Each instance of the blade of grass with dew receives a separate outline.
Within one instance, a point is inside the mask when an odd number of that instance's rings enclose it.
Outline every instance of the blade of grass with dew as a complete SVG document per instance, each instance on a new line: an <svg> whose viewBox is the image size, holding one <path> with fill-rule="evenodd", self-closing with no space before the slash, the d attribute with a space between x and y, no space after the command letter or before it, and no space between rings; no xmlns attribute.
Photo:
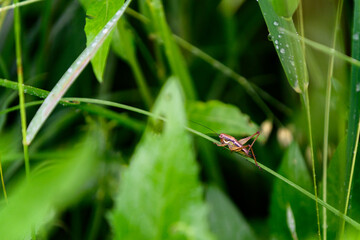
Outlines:
<svg viewBox="0 0 360 240"><path fill-rule="evenodd" d="M295 91L299 93L304 91L307 88L308 84L307 70L306 69L305 58L300 40L292 38L285 34L281 29L285 29L292 33L297 34L292 18L287 19L278 16L275 12L272 6L268 0L259 0L258 2L259 4L269 31L270 37L274 44L275 48L280 60L286 75L289 83Z"/></svg>
<svg viewBox="0 0 360 240"><path fill-rule="evenodd" d="M351 185L350 178L351 166L356 163L350 162L356 159L353 156L357 150L355 147L355 145L358 140L358 135L357 137L360 109L360 67L356 66L351 66L350 96L349 102L350 104L349 114L348 121L348 128L347 130L348 134L346 152L347 166L346 170L345 185L347 187ZM354 3L353 30L352 28L352 58L360 60L360 0L355 0ZM348 189L346 193L347 197L351 193L351 189ZM349 206L345 206L344 212L347 212ZM349 199L345 200L348 201Z"/></svg>
<svg viewBox="0 0 360 240"><path fill-rule="evenodd" d="M228 196L219 189L213 186L209 186L206 190L206 201L209 206L209 223L212 231L218 239L225 240L252 240L257 239L255 233L251 228L249 224L244 217L239 211L236 206L232 203Z"/></svg>
<svg viewBox="0 0 360 240"><path fill-rule="evenodd" d="M147 0L146 2L150 13L151 19L150 23L156 34L160 37L160 41L164 44L165 52L168 61L173 75L177 76L181 82L185 93L188 99L192 100L196 99L196 92L193 85L190 75L187 68L186 63L180 51L173 38L172 33L166 21L164 10L162 5L161 0Z"/></svg>
<svg viewBox="0 0 360 240"><path fill-rule="evenodd" d="M20 109L21 125L23 141L22 140L23 145L24 157L26 176L29 176L30 172L30 165L28 151L28 144L26 143L27 133L26 131L27 125L25 105L25 98L23 86L23 71L22 58L21 35L21 29L20 14L19 7L15 7L14 12L14 27L15 41L16 53L16 57L18 84L19 101ZM19 0L15 0L14 3L17 4Z"/></svg>
<svg viewBox="0 0 360 240"><path fill-rule="evenodd" d="M119 20L117 27L114 32L112 40L112 46L116 54L124 60L127 61L131 68L143 99L148 108L152 105L153 101L151 94L146 82L139 63L137 59L136 52L135 41L130 24L126 21L126 17Z"/></svg>
<svg viewBox="0 0 360 240"><path fill-rule="evenodd" d="M62 77L48 96L31 121L27 130L27 135L26 144L30 144L37 133L41 127L55 107L61 98L65 93L95 54L112 31L115 26L120 18L123 14L129 5L132 0L127 0L122 6L115 14L107 23L104 27L94 39L92 43L85 49L70 67Z"/></svg>
<svg viewBox="0 0 360 240"><path fill-rule="evenodd" d="M40 169L33 171L28 180L22 180L12 192L9 196L9 203L1 208L0 213L0 236L4 239L29 239L32 229L40 230L47 222L53 218L55 213L59 212L68 206L84 191L84 184L93 177L93 173L96 168L99 153L98 140L99 136L89 135L76 145L71 147L73 150L72 157L66 160L62 159L55 162L45 169Z"/></svg>
<svg viewBox="0 0 360 240"><path fill-rule="evenodd" d="M332 87L331 80L333 76L334 62L335 59L334 56L330 56L328 65L328 69L326 83L325 109L324 114L324 124L323 147L323 170L322 185L323 191L322 193L324 202L327 202L327 182L328 160L328 146L330 114L331 89ZM338 3L335 25L333 31L332 48L335 49L337 41L338 29L340 23L343 4L343 0L340 0ZM326 208L323 208L323 221L322 225L323 229L323 239L326 240L327 238L327 212Z"/></svg>
<svg viewBox="0 0 360 240"><path fill-rule="evenodd" d="M132 158L130 165L123 174L118 195L115 201L115 207L111 214L110 220L114 233L114 239L213 239L207 221L207 209L202 196L203 190L199 180L199 170L191 144L191 139L183 127L186 123L186 117L180 85L175 77L168 79L154 105L153 114L165 116L167 122L150 120L149 124Z"/></svg>
<svg viewBox="0 0 360 240"><path fill-rule="evenodd" d="M124 0L109 0L105 1L89 0L80 0L80 2L85 9L87 16L90 16L92 18L86 18L85 30L87 42L87 46L91 45L98 34L102 31L104 27L114 15L119 8L124 4ZM107 38L104 41L101 46L97 51L95 55L91 60L92 65L95 75L99 82L102 82L110 46L112 33L111 32Z"/></svg>
<svg viewBox="0 0 360 240"><path fill-rule="evenodd" d="M250 120L249 116L241 112L238 108L233 105L229 104L225 104L221 102L216 100L205 102L192 102L188 104L187 108L188 118L192 121L188 122L190 127L199 131L204 132L208 134L213 134L215 133L204 127L205 126L211 129L219 134L222 133L226 133L232 135L239 136L250 135L254 133L259 130L259 126Z"/></svg>
<svg viewBox="0 0 360 240"><path fill-rule="evenodd" d="M286 19L277 15L268 0L259 0L260 7L271 36L271 40L273 41L277 52L288 80L290 84L296 92L301 93L302 103L306 111L311 157L313 178L314 192L316 199L318 196L317 189L314 152L312 134L310 107L308 92L308 86L309 82L305 56L305 48L304 43L297 38L292 38L285 34L285 30L297 36L297 34L292 18ZM315 201L316 212L318 231L318 238L321 239L321 231L318 201Z"/></svg>
<svg viewBox="0 0 360 240"><path fill-rule="evenodd" d="M288 227L286 218L287 214L286 206L289 204L293 213L297 230L298 228L297 236L301 239L308 239L317 234L316 221L316 214L313 210L313 202L308 198L303 195L280 180L276 179L273 188L271 196L270 213L270 217L269 222L272 236L278 239L291 239L291 233ZM290 180L294 183L309 191L313 190L311 177L310 176L304 159L301 154L299 146L294 141L288 148L282 160L278 173Z"/></svg>

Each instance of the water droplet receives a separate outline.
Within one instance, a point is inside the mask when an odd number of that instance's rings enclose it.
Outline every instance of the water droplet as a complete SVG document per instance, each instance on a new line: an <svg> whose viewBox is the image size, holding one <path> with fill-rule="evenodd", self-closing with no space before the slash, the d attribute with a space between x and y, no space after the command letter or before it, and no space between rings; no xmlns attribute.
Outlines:
<svg viewBox="0 0 360 240"><path fill-rule="evenodd" d="M273 24L275 26L279 26L279 23L276 21L274 21Z"/></svg>
<svg viewBox="0 0 360 240"><path fill-rule="evenodd" d="M66 71L70 73L73 71L72 68L70 68Z"/></svg>
<svg viewBox="0 0 360 240"><path fill-rule="evenodd" d="M272 37L271 33L268 34L268 39L269 41L273 41L273 35Z"/></svg>
<svg viewBox="0 0 360 240"><path fill-rule="evenodd" d="M286 45L287 49L289 46L287 43Z"/></svg>
<svg viewBox="0 0 360 240"><path fill-rule="evenodd" d="M285 53L285 49L283 48L281 48L280 51L280 53L284 54Z"/></svg>
<svg viewBox="0 0 360 240"><path fill-rule="evenodd" d="M357 83L356 86L356 92L360 92L360 83Z"/></svg>
<svg viewBox="0 0 360 240"><path fill-rule="evenodd" d="M278 45L274 46L277 48L275 49L279 49L279 46Z"/></svg>
<svg viewBox="0 0 360 240"><path fill-rule="evenodd" d="M292 66L296 66L295 65L294 61L290 61L290 63Z"/></svg>
<svg viewBox="0 0 360 240"><path fill-rule="evenodd" d="M275 44L278 44L278 40L275 40Z"/></svg>
<svg viewBox="0 0 360 240"><path fill-rule="evenodd" d="M108 32L108 29L105 28L105 30L104 28L102 32L105 34Z"/></svg>
<svg viewBox="0 0 360 240"><path fill-rule="evenodd" d="M283 36L279 34L278 37L279 38L281 38Z"/></svg>

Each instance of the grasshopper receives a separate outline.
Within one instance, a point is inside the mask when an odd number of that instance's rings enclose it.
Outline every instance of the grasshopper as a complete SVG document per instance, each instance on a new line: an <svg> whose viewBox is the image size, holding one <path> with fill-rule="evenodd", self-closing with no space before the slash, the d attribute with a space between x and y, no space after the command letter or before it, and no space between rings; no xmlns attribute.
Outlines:
<svg viewBox="0 0 360 240"><path fill-rule="evenodd" d="M228 146L231 152L232 151L238 152L246 156L254 159L256 166L258 166L260 170L261 169L257 162L254 152L252 147L255 142L261 133L258 131L252 135L248 137L237 140L236 138L227 134L222 133L220 134L217 133L213 130L203 125L196 122L193 122L200 125L212 131L217 134L220 139L221 144L215 143L214 143L215 145L223 147ZM251 144L245 145L249 140L253 138L254 136L255 138Z"/></svg>
<svg viewBox="0 0 360 240"><path fill-rule="evenodd" d="M252 147L255 142L260 134L260 132L258 131L252 135L248 137L237 140L232 136L223 133L219 134L218 135L220 139L221 144L215 143L218 146L228 146L231 152L232 151L238 152L247 156L254 159L256 166L258 166L260 170L261 169L257 162L254 152ZM247 145L245 145L248 141L254 137L255 136L256 136L252 143Z"/></svg>

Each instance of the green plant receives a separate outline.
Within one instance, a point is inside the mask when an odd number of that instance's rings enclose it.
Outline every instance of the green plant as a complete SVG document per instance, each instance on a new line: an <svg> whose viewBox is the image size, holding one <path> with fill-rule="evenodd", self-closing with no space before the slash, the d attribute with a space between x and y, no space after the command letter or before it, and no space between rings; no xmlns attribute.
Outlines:
<svg viewBox="0 0 360 240"><path fill-rule="evenodd" d="M360 229L359 174L356 164L359 135L359 66L359 0L352 3L340 1L325 4L308 1L260 1L209 0L205 6L201 1L116 0L102 1L88 0L55 2L30 0L10 5L10 1L0 1L1 52L0 58L0 168L3 196L0 206L0 236L6 239L40 238L115 239L355 239ZM253 148L262 171L253 166L254 160L216 146L211 132L201 124L218 133L228 133L239 138L251 135L261 128L262 132ZM351 57L343 53L351 40ZM9 13L14 7L14 28ZM350 39L346 33L348 27L353 32ZM324 14L318 15L319 7ZM18 78L18 83L9 80Z"/></svg>

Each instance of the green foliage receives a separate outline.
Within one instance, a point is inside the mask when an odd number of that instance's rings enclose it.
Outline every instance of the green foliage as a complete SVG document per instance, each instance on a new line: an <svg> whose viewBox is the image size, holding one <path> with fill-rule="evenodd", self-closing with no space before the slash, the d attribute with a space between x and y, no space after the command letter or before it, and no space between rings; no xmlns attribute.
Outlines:
<svg viewBox="0 0 360 240"><path fill-rule="evenodd" d="M277 239L291 239L292 237L287 222L287 206L289 206L292 210L299 239L306 239L315 236L316 232L316 216L314 210L314 202L286 184L278 180L275 180L271 199L269 223L272 235ZM310 192L312 187L312 182L303 157L297 144L293 142L286 151L279 169L278 173L284 176Z"/></svg>
<svg viewBox="0 0 360 240"><path fill-rule="evenodd" d="M185 131L183 127L186 123L186 118L183 103L183 98L179 84L175 78L171 78L163 88L155 104L153 113L164 117L168 120L164 122L157 120L151 120L145 133L132 158L130 166L123 173L115 208L111 215L111 222L114 230L115 239L211 239L211 235L208 229L206 218L206 207L202 197L203 191L198 179L198 167L195 162L195 157L192 149L190 136Z"/></svg>
<svg viewBox="0 0 360 240"><path fill-rule="evenodd" d="M211 186L207 188L206 195L207 202L209 205L210 214L209 219L211 228L214 233L218 239L227 240L245 240L256 239L255 235L245 219L226 195L217 188Z"/></svg>
<svg viewBox="0 0 360 240"><path fill-rule="evenodd" d="M46 162L36 170L26 179L21 180L12 191L7 204L1 206L0 211L0 234L3 239L29 239L33 231L37 232L53 219L62 210L67 207L77 199L84 190L84 186L93 175L99 154L99 147L93 135L89 135L74 146L74 149L72 153L73 157L69 159L54 159Z"/></svg>
<svg viewBox="0 0 360 240"><path fill-rule="evenodd" d="M86 10L87 17L86 20L85 30L87 41L87 45L90 45L97 35L103 28L108 21L113 17L116 12L123 4L125 0L108 0L104 1L92 0L80 0L81 3ZM104 42L91 61L93 68L95 74L99 82L103 82L103 77L109 51L111 41L111 37L108 37Z"/></svg>
<svg viewBox="0 0 360 240"><path fill-rule="evenodd" d="M189 103L187 108L188 116L191 121L190 124L191 128L195 129L201 132L205 132L208 134L213 134L215 133L206 128L200 125L201 124L209 128L218 133L226 133L231 135L240 136L250 135L254 133L259 130L259 127L254 123L250 121L249 116L242 113L239 109L232 105L213 100L205 103L203 102L193 102Z"/></svg>
<svg viewBox="0 0 360 240"><path fill-rule="evenodd" d="M292 37L285 33L285 31L292 33L297 34L295 26L292 19L285 19L279 16L275 13L274 9L268 0L258 0L259 4L269 31L269 37L274 44L277 53L283 67L285 73L290 84L295 91L300 93L304 91L308 86L308 81L304 51L301 45L300 40Z"/></svg>
<svg viewBox="0 0 360 240"><path fill-rule="evenodd" d="M0 154L5 186L0 197L0 239L17 239L207 239L356 239L360 229L360 195L358 159L359 93L359 2L331 1L327 3L306 1L298 9L299 1L264 0L254 1L235 0L179 1L144 0L136 1L114 1L85 0L77 1L29 1L22 1L14 19L10 13L11 1L2 1L0 16ZM260 131L260 138L252 145L261 170L253 166L254 160L213 144L219 141L212 131L226 133L239 139ZM25 94L26 117L30 120L26 139L22 139L20 123L27 123L25 116L18 113L20 107L17 93L22 87ZM24 159L30 157L28 181L24 176ZM22 71L25 85L19 85L15 80ZM29 154L21 147L22 142L29 143ZM350 44L352 49L350 57L345 54ZM15 45L24 52L15 55ZM321 193L318 197L315 190L318 185ZM91 59L93 67L86 67Z"/></svg>

